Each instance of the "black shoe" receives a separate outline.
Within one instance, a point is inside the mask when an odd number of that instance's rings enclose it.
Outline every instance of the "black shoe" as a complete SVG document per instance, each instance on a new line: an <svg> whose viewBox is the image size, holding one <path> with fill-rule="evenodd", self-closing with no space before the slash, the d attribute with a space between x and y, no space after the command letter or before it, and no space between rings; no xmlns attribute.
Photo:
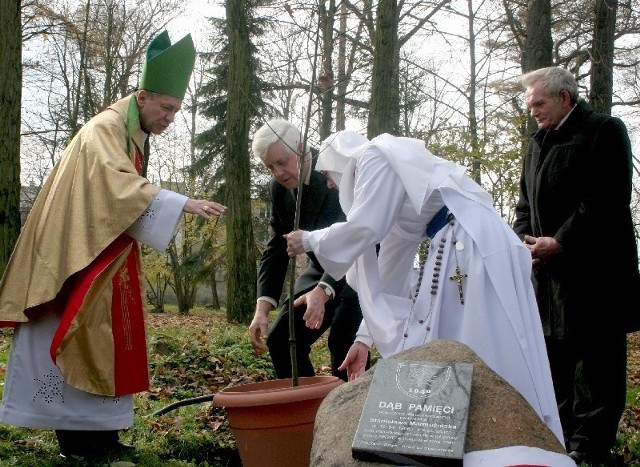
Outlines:
<svg viewBox="0 0 640 467"><path fill-rule="evenodd" d="M88 432L72 430L56 430L55 432L60 449L60 456L65 459L70 460L80 460L90 457L96 452L93 445L88 438Z"/></svg>
<svg viewBox="0 0 640 467"><path fill-rule="evenodd" d="M80 431L56 430L56 434L60 448L60 456L69 460L95 459L99 458L116 456L135 452L135 447L118 441L118 430L106 431Z"/></svg>
<svg viewBox="0 0 640 467"><path fill-rule="evenodd" d="M137 459L137 454L134 446L122 443L117 443L111 446L101 448L89 453L85 451L81 452L61 451L58 457L71 462L82 462L89 465L100 460L115 459L124 456L128 459Z"/></svg>

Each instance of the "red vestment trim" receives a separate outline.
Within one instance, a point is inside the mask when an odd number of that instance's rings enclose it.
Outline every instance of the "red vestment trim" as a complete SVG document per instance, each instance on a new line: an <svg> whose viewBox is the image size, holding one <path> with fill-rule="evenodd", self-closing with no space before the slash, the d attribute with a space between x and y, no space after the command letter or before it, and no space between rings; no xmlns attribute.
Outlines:
<svg viewBox="0 0 640 467"><path fill-rule="evenodd" d="M149 386L148 365L141 285L139 279L137 241L123 233L106 248L98 256L90 265L72 276L63 289L68 290L60 322L52 341L50 349L51 358L55 364L58 349L78 313L93 282L126 248L130 250L124 263L112 279L111 324L114 353L113 359L114 379L113 383L114 395L118 396L147 390ZM136 146L134 166L139 174L142 168L142 155ZM54 301L60 300L64 294L59 294ZM94 310L84 310L89 313Z"/></svg>
<svg viewBox="0 0 640 467"><path fill-rule="evenodd" d="M149 386L146 340L142 299L142 293L139 281L137 256L139 251L134 240L133 245L125 263L119 272L113 279L112 316L112 330L114 338L115 360L115 395L129 394L146 390Z"/></svg>
<svg viewBox="0 0 640 467"><path fill-rule="evenodd" d="M54 335L50 349L51 358L55 364L59 347L81 308L87 293L95 280L126 248L131 248L125 262L116 275L112 278L111 327L114 344L114 395L129 394L147 390L149 385L144 316L137 267L137 248L134 240L123 233L88 266L74 275L68 289L68 294L61 317L61 321ZM90 313L94 310L83 310Z"/></svg>

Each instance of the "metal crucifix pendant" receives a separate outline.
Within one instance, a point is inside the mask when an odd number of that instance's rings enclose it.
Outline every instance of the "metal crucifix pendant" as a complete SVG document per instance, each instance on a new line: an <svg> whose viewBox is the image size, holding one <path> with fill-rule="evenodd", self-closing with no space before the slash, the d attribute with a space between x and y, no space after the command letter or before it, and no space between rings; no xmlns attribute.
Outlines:
<svg viewBox="0 0 640 467"><path fill-rule="evenodd" d="M461 304L464 304L464 300L462 284L462 280L468 276L467 274L462 274L458 265L456 263L456 274L452 276L450 276L450 279L456 281L457 283L460 301Z"/></svg>

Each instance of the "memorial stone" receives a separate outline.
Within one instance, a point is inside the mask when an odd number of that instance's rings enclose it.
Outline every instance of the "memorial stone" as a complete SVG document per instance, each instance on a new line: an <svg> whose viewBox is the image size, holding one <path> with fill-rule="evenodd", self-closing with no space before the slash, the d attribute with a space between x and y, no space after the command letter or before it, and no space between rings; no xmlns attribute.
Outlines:
<svg viewBox="0 0 640 467"><path fill-rule="evenodd" d="M472 364L455 362L447 363L389 359L384 359L377 363L352 446L353 457L360 460L392 463L398 465L424 465L437 467L461 466L465 442L473 368Z"/></svg>

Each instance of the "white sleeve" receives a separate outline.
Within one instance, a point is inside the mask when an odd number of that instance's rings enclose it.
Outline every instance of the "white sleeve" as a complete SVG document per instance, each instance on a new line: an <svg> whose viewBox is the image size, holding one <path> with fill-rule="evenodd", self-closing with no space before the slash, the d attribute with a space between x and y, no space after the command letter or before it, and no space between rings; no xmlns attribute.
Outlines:
<svg viewBox="0 0 640 467"><path fill-rule="evenodd" d="M169 243L175 234L182 215L183 209L188 197L169 190L161 189L151 203L138 219L127 229L126 233L133 238L159 251L165 251Z"/></svg>
<svg viewBox="0 0 640 467"><path fill-rule="evenodd" d="M360 342L366 344L370 349L373 345L373 339L370 335L365 320L363 319L358 330L356 334L355 342Z"/></svg>
<svg viewBox="0 0 640 467"><path fill-rule="evenodd" d="M342 278L355 261L367 248L372 247L386 236L394 222L401 207L405 194L401 181L391 167L386 159L376 147L370 147L361 155L356 166L353 203L348 213L346 222L338 222L326 228L310 232L307 238L303 238L303 242L307 241L326 272L335 279Z"/></svg>

